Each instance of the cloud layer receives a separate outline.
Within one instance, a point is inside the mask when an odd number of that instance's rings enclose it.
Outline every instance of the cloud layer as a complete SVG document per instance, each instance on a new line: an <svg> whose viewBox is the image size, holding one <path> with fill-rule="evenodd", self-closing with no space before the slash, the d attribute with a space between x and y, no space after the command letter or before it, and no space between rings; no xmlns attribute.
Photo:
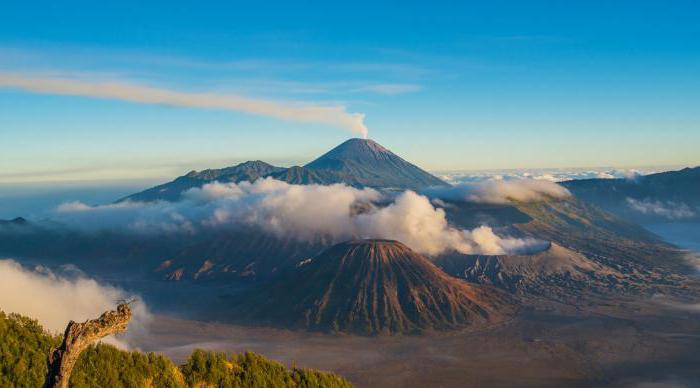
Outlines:
<svg viewBox="0 0 700 388"><path fill-rule="evenodd" d="M523 179L517 180L492 180L462 184L450 187L431 188L424 192L432 198L447 200L476 202L481 203L504 204L514 201L523 202L528 202L542 200L548 198L566 198L571 196L571 193L565 188L553 182L545 180Z"/></svg>
<svg viewBox="0 0 700 388"><path fill-rule="evenodd" d="M94 207L79 203L65 203L57 209L56 218L67 225L87 231L107 229L126 230L139 233L196 233L214 228L257 227L275 235L307 240L327 238L337 242L355 238L382 238L399 240L420 253L435 255L448 251L487 254L519 253L541 245L542 241L499 237L489 228L484 226L471 231L454 228L448 224L444 210L433 206L428 198L410 191L404 192L391 199L372 189L358 189L340 184L326 186L320 185L293 185L268 178L251 183L213 183L187 191L182 202L139 203L129 202ZM389 203L383 206L376 205L380 200Z"/></svg>
<svg viewBox="0 0 700 388"><path fill-rule="evenodd" d="M38 93L79 96L111 99L150 104L160 104L185 107L229 110L271 117L284 120L324 124L343 128L366 138L368 130L364 124L364 113L348 113L343 106L323 106L308 104L297 104L258 99L253 99L240 96L208 93L193 93L122 83L101 83L64 79L33 77L7 73L0 73L0 87L15 88Z"/></svg>
<svg viewBox="0 0 700 388"><path fill-rule="evenodd" d="M456 185L464 183L471 183L492 180L519 180L524 179L545 180L553 182L559 182L571 180L590 179L624 179L635 180L642 176L662 171L666 171L671 167L667 166L665 167L650 167L635 169L597 168L574 168L564 169L560 168L538 169L507 169L475 171L451 171L439 173L439 175L443 180Z"/></svg>
<svg viewBox="0 0 700 388"><path fill-rule="evenodd" d="M86 277L75 268L64 268L63 274L57 274L43 267L38 267L32 270L23 267L14 260L0 260L0 309L7 313L14 312L36 319L46 330L61 334L70 320L79 322L98 317L105 311L115 308L118 300L128 298L123 290L99 284L94 280ZM143 302L139 301L133 305L134 314L127 333L118 339L111 336L104 341L122 348L128 348L130 333L145 329L150 321L150 316Z"/></svg>
<svg viewBox="0 0 700 388"><path fill-rule="evenodd" d="M688 219L697 216L696 212L686 204L669 201L664 202L656 200L647 199L643 200L639 200L631 198L626 198L626 202L630 208L642 214L659 216L671 220Z"/></svg>

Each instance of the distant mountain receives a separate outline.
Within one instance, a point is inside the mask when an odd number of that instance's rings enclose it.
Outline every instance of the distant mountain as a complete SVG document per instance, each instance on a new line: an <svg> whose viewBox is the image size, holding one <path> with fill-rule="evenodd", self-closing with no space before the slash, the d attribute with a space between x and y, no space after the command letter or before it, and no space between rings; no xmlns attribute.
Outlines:
<svg viewBox="0 0 700 388"><path fill-rule="evenodd" d="M653 222L675 220L700 220L700 167L695 167L637 177L633 179L599 179L577 180L562 182L575 196L588 202L592 203L625 219L636 222Z"/></svg>
<svg viewBox="0 0 700 388"><path fill-rule="evenodd" d="M498 205L451 201L446 201L445 212L450 223L462 228L470 229L480 225L489 225L501 230L502 234L519 237L528 236L554 243L586 257L601 265L627 274L642 271L684 271L689 270L683 251L663 241L657 236L638 225L630 222L585 201L572 197L565 199L550 198L545 200Z"/></svg>
<svg viewBox="0 0 700 388"><path fill-rule="evenodd" d="M426 258L414 252L400 242L385 240L361 240L346 242L333 246L315 258L300 262L295 269L286 273L271 283L250 293L249 297L237 298L241 303L235 313L253 320L317 330L325 330L366 334L419 332L425 330L441 330L494 323L502 320L513 313L515 307L505 294L489 286L471 285L446 274L436 267Z"/></svg>
<svg viewBox="0 0 700 388"><path fill-rule="evenodd" d="M0 226L19 226L26 225L29 223L28 222L25 218L21 217L16 217L16 218L9 220L0 220Z"/></svg>
<svg viewBox="0 0 700 388"><path fill-rule="evenodd" d="M369 187L412 189L418 189L430 186L446 185L446 183L416 166L406 161L372 140L355 138L348 140L305 166L305 168L314 171L331 171L337 174L339 181L355 186Z"/></svg>
<svg viewBox="0 0 700 388"><path fill-rule="evenodd" d="M186 190L216 181L227 182L255 181L260 178L268 177L294 184L326 184L343 183L357 187L412 189L416 190L430 186L447 185L445 182L401 158L372 140L364 139L350 139L303 167L297 166L286 168L273 166L261 161L250 161L234 166L221 169L209 169L201 171L193 171L172 181L123 198L118 201L130 200L147 202L159 200L177 201Z"/></svg>
<svg viewBox="0 0 700 388"><path fill-rule="evenodd" d="M532 218L530 222L514 225L517 229L528 234L560 245L581 253L599 263L625 273L633 273L637 271L685 271L689 269L681 250L665 242L639 225L629 222L584 201L574 198L559 200L551 200L516 204L517 209Z"/></svg>
<svg viewBox="0 0 700 388"><path fill-rule="evenodd" d="M332 171L322 170L313 170L298 166L294 166L269 175L269 177L292 184L301 185L318 184L325 185L335 183L344 183L338 174Z"/></svg>
<svg viewBox="0 0 700 388"><path fill-rule="evenodd" d="M224 182L229 182L254 181L259 178L286 171L287 169L280 167L273 166L260 160L244 162L235 166L218 169L209 169L201 171L192 171L185 175L177 178L173 181L163 184L129 196L119 200L118 202L126 200L145 202L149 202L158 200L173 201L177 201L180 197L182 193L192 188L199 187L215 181Z"/></svg>
<svg viewBox="0 0 700 388"><path fill-rule="evenodd" d="M475 283L492 285L517 295L523 303L531 304L536 298L576 305L584 298L618 294L650 296L670 288L677 292L685 287L678 275L694 273L695 269L688 262L686 252L663 241L637 224L626 221L587 202L572 197L565 199L550 198L546 200L497 205L454 202L446 202L445 210L451 223L467 228L473 227L475 220L496 227L501 234L519 237L528 236L549 241L551 246L544 251L517 255L467 255L456 252L448 252L430 259L448 274Z"/></svg>

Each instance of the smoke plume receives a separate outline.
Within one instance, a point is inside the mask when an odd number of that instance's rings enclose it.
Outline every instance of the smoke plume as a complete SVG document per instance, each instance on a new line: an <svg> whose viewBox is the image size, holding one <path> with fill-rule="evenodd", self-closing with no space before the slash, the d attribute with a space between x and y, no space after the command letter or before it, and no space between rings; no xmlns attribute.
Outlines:
<svg viewBox="0 0 700 388"><path fill-rule="evenodd" d="M366 139L368 130L364 124L364 113L348 113L343 106L322 106L310 104L290 103L248 98L242 96L207 93L192 93L116 82L106 83L89 82L65 79L31 77L8 73L0 73L0 87L15 88L37 93L78 96L113 99L139 103L156 104L195 108L203 108L229 110L271 117L283 120L324 124L343 128L353 133L361 134Z"/></svg>
<svg viewBox="0 0 700 388"><path fill-rule="evenodd" d="M120 299L125 299L129 296L123 290L100 284L94 280L86 277L74 267L66 267L58 274L44 267L37 267L32 270L23 267L12 259L0 260L0 309L7 313L18 313L37 320L44 328L54 333L62 333L70 320L79 322L98 317L105 311L114 309ZM134 315L126 334L117 338L110 336L104 341L125 349L129 346L130 334L145 330L150 320L145 304L139 300L133 306Z"/></svg>

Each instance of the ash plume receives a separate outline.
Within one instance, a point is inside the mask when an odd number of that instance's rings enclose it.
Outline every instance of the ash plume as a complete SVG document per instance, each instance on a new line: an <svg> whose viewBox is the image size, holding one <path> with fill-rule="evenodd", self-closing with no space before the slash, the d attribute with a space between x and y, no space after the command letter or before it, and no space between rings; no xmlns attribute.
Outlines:
<svg viewBox="0 0 700 388"><path fill-rule="evenodd" d="M14 88L36 93L102 98L149 104L159 104L182 107L229 110L270 117L289 121L324 124L339 127L367 138L368 131L364 123L364 113L348 113L343 106L323 106L305 103L288 103L269 100L248 98L243 96L208 93L196 93L144 86L120 82L89 82L77 80L20 75L12 73L0 73L0 88Z"/></svg>

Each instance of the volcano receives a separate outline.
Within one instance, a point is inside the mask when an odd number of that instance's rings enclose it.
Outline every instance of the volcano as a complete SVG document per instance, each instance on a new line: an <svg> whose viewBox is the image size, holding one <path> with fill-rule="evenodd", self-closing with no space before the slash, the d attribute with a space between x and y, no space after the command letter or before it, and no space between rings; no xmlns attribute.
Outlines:
<svg viewBox="0 0 700 388"><path fill-rule="evenodd" d="M355 138L346 141L315 160L303 166L294 166L289 168L277 167L261 161L248 161L235 166L218 169L208 169L200 171L192 171L172 181L123 198L116 202L129 200L133 201L148 202L161 200L168 201L178 201L183 193L192 188L199 187L212 182L232 182L253 181L267 177L287 182L291 184L320 184L324 185L341 183L360 188L367 187L382 189L388 188L417 190L432 186L445 186L447 183L403 159L372 140Z"/></svg>
<svg viewBox="0 0 700 388"><path fill-rule="evenodd" d="M418 189L430 186L447 185L443 181L401 158L395 154L372 140L355 138L346 141L315 160L304 166L304 168L314 171L334 172L342 183L346 183L353 186L385 188Z"/></svg>
<svg viewBox="0 0 700 388"><path fill-rule="evenodd" d="M490 286L472 285L445 274L428 260L397 241L375 239L350 241L335 245L314 258L300 261L295 269L262 288L253 291L240 305L238 314L252 320L322 331L350 332L369 335L455 329L470 326L483 326L502 321L513 313L514 305L504 293Z"/></svg>

